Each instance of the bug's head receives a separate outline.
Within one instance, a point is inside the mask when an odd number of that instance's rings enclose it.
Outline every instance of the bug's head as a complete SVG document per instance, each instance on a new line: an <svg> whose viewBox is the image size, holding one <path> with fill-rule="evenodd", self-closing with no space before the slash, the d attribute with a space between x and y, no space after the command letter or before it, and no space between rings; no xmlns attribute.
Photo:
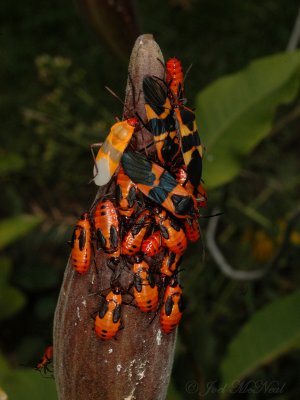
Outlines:
<svg viewBox="0 0 300 400"><path fill-rule="evenodd" d="M89 219L89 214L86 212L82 214L80 218L81 220L85 221Z"/></svg>
<svg viewBox="0 0 300 400"><path fill-rule="evenodd" d="M139 121L137 117L134 117L127 119L127 122L130 126L135 127L139 124Z"/></svg>
<svg viewBox="0 0 300 400"><path fill-rule="evenodd" d="M141 263L143 259L143 255L141 254L137 255L134 257L134 263Z"/></svg>

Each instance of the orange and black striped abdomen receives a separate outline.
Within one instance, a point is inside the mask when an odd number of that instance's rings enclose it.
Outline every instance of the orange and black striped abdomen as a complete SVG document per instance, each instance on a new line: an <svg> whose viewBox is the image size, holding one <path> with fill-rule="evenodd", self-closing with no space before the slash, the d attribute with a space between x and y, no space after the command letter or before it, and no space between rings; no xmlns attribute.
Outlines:
<svg viewBox="0 0 300 400"><path fill-rule="evenodd" d="M182 292L182 289L176 279L172 279L170 283L166 287L164 295L163 303L160 315L160 322L162 329L162 331L166 333L170 333L175 330L181 320L184 307Z"/></svg>
<svg viewBox="0 0 300 400"><path fill-rule="evenodd" d="M78 273L82 274L88 271L90 265L91 259L91 225L88 213L84 213L81 217L77 223L73 232L71 243L72 248L71 255L72 263L74 268Z"/></svg>
<svg viewBox="0 0 300 400"><path fill-rule="evenodd" d="M161 233L162 238L162 242L170 251L175 253L181 255L183 254L187 247L187 239L185 234L183 230L175 219L170 216L168 216L165 210L156 209L155 212L156 213L155 218Z"/></svg>
<svg viewBox="0 0 300 400"><path fill-rule="evenodd" d="M161 247L162 241L161 235L159 231L156 231L147 238L148 239L143 240L142 247L142 251L146 256L151 257L156 255L161 251L162 245Z"/></svg>
<svg viewBox="0 0 300 400"><path fill-rule="evenodd" d="M175 179L170 173L158 165L150 161L138 153L128 152L123 155L122 164L127 175L136 183L139 190L146 196L169 211L178 218L184 218L196 216L198 214L196 200L193 195L190 195Z"/></svg>
<svg viewBox="0 0 300 400"><path fill-rule="evenodd" d="M161 84L157 80L150 76L146 76L143 81L143 90L145 102L145 108L148 121L147 126L150 132L152 133L156 147L158 159L163 166L167 165L171 165L176 156L180 154L179 140L177 133L173 116L174 112L171 106L170 100L169 100L166 88L163 88Z"/></svg>
<svg viewBox="0 0 300 400"><path fill-rule="evenodd" d="M121 326L121 312L122 296L119 290L111 290L105 298L101 296L101 302L99 310L95 320L95 325L94 327L96 335L103 340L108 340L115 336Z"/></svg>
<svg viewBox="0 0 300 400"><path fill-rule="evenodd" d="M112 201L108 199L98 202L95 209L94 218L94 224L98 241L99 248L101 248L112 257L118 258L120 254L119 227L119 223L118 218L117 211Z"/></svg>
<svg viewBox="0 0 300 400"><path fill-rule="evenodd" d="M140 214L136 219L132 227L128 231L124 237L122 244L122 254L132 256L139 252L141 248L143 239L149 228L150 224L150 212L147 210L143 210Z"/></svg>
<svg viewBox="0 0 300 400"><path fill-rule="evenodd" d="M195 114L192 110L183 105L175 106L175 113L178 124L178 130L180 134L181 142L181 148L184 160L187 170L188 177L193 186L194 190L194 195L197 195L197 189L201 181L202 173L202 160L203 150L197 128Z"/></svg>
<svg viewBox="0 0 300 400"><path fill-rule="evenodd" d="M133 263L132 270L134 274L134 278L133 295L137 306L140 310L144 312L148 312L156 309L158 305L159 294L158 293L158 288L155 282L154 275L149 270L149 265L144 261Z"/></svg>
<svg viewBox="0 0 300 400"><path fill-rule="evenodd" d="M175 113L177 129L184 161L187 168L188 177L193 187L193 192L194 196L197 196L197 189L201 181L202 171L202 163L203 149L197 129L196 119L194 111L184 105L183 90L183 84L184 78L181 63L177 58L172 58L166 63L167 83L170 87L169 93L172 107Z"/></svg>
<svg viewBox="0 0 300 400"><path fill-rule="evenodd" d="M135 183L133 183L131 179L125 173L123 168L121 167L117 176L116 187L116 199L118 207L119 212L122 216L129 217L133 214L136 202L137 192L137 187Z"/></svg>
<svg viewBox="0 0 300 400"><path fill-rule="evenodd" d="M169 93L171 98L175 101L181 101L184 95L184 76L181 62L178 58L174 57L169 59L166 63L166 79L169 89Z"/></svg>

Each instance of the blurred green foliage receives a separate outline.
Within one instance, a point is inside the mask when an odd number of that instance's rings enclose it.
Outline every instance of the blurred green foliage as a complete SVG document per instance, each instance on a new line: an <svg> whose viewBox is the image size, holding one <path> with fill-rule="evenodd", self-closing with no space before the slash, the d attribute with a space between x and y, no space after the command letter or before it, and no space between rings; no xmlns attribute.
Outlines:
<svg viewBox="0 0 300 400"><path fill-rule="evenodd" d="M24 306L26 301L25 297L21 291L9 285L8 281L9 275L12 265L10 259L1 256L0 261L0 290L1 288L0 295L0 320L5 319L17 313Z"/></svg>
<svg viewBox="0 0 300 400"><path fill-rule="evenodd" d="M233 384L247 376L261 365L269 364L279 356L289 351L299 349L300 339L300 319L298 318L300 299L300 290L290 295L272 302L272 303L255 313L248 323L244 325L241 331L235 339L231 343L228 351L228 355L223 361L222 365L223 385L227 387L227 391L223 393L224 395L228 393Z"/></svg>
<svg viewBox="0 0 300 400"><path fill-rule="evenodd" d="M285 53L261 59L252 63L244 70L230 76L223 77L199 93L196 103L200 126L202 126L201 134L208 151L206 156L205 175L207 189L217 187L232 180L240 171L244 159L258 143L270 133L275 112L280 104L289 103L295 98L299 90L300 53Z"/></svg>
<svg viewBox="0 0 300 400"><path fill-rule="evenodd" d="M0 381L3 388L9 399L16 400L27 400L38 399L53 400L57 399L56 394L55 383L53 379L43 379L43 377L35 371L24 368L12 369L10 368L1 355L0 356Z"/></svg>
<svg viewBox="0 0 300 400"><path fill-rule="evenodd" d="M125 87L127 62L113 52L119 43L107 44L102 37L90 32L73 3L44 0L40 2L13 3L5 0L1 4L1 29L0 42L3 55L0 67L3 94L0 99L1 133L0 165L1 195L0 246L5 251L0 260L0 349L0 387L7 392L12 400L25 399L55 398L54 381L42 378L33 368L52 339L52 319L61 280L69 252L67 245L75 219L90 206L96 191L91 184L92 158L89 152L89 144L103 140L115 116L121 116L121 105L103 89L106 84L122 96ZM299 203L299 101L296 97L299 81L299 54L269 56L284 51L298 10L297 1L274 0L241 2L230 0L226 2L187 0L152 1L136 3L135 12L143 31L153 33L166 58L175 55L182 59L185 70L191 62L193 67L186 80L186 93L191 107L195 101L201 137L207 149L204 172L205 186L210 187L208 216L216 204L224 210L216 239L227 258L237 269L248 270L267 267L282 244L289 217ZM215 400L226 394L223 383L247 373L246 381L278 382L285 390L277 395L266 390L230 394L230 399L265 400L297 400L300 395L298 379L300 368L299 350L278 353L274 348L286 340L286 333L294 334L291 327L297 319L298 301L300 226L295 223L281 256L262 280L241 282L230 279L222 274L208 252L204 255L200 244L193 245L184 261L182 278L188 306L180 326L173 375L168 400L204 398ZM204 242L208 219L204 217L201 221ZM277 105L294 100L278 110ZM269 340L273 330L279 335ZM245 69L247 64L261 57L265 59L255 61ZM110 29L119 29L116 23ZM264 358L269 351L273 356ZM259 352L258 339L262 348Z"/></svg>

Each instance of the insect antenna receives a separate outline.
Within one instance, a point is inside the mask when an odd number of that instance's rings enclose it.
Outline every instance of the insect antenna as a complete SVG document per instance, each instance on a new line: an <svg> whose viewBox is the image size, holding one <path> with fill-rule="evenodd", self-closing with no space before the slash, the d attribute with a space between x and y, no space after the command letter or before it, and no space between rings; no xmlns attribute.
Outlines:
<svg viewBox="0 0 300 400"><path fill-rule="evenodd" d="M193 64L190 64L185 73L183 81L185 81L187 77L190 72L190 71L193 66Z"/></svg>
<svg viewBox="0 0 300 400"><path fill-rule="evenodd" d="M119 100L124 107L125 109L126 107L127 111L131 112L131 111L126 105L122 99L121 99L119 95L118 95L111 89L107 86L105 86L105 89L114 97Z"/></svg>

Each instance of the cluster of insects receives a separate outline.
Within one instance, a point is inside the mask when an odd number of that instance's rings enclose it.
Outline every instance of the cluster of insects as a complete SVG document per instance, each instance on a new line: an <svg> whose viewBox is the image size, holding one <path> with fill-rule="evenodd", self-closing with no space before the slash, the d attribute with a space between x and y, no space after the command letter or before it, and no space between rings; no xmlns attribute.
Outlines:
<svg viewBox="0 0 300 400"><path fill-rule="evenodd" d="M94 322L95 334L103 340L112 339L122 327L122 305L126 304L124 300L124 294L130 295L132 299L131 303L143 312L153 312L154 316L159 315L162 332L170 333L178 326L184 310L182 288L178 280L178 274L183 255L187 248L188 241L195 242L200 239L199 209L206 206L207 197L202 181L202 158L203 150L197 130L194 111L185 105L184 90L184 78L181 63L176 57L167 60L164 80L153 76L145 76L143 80L143 93L147 120L143 126L152 134L154 151L149 154L146 149L139 151L130 151L130 142L134 134L138 133L141 120L138 115L114 124L95 158L94 175L94 183L99 186L109 185L109 193L99 198L90 211L83 214L75 226L71 242L72 248L71 257L73 266L79 275L86 273L91 267L93 254L103 252L107 260L107 267L112 270L111 286L100 294L100 302ZM120 277L126 267L132 277L132 282L126 289L121 285Z"/></svg>

